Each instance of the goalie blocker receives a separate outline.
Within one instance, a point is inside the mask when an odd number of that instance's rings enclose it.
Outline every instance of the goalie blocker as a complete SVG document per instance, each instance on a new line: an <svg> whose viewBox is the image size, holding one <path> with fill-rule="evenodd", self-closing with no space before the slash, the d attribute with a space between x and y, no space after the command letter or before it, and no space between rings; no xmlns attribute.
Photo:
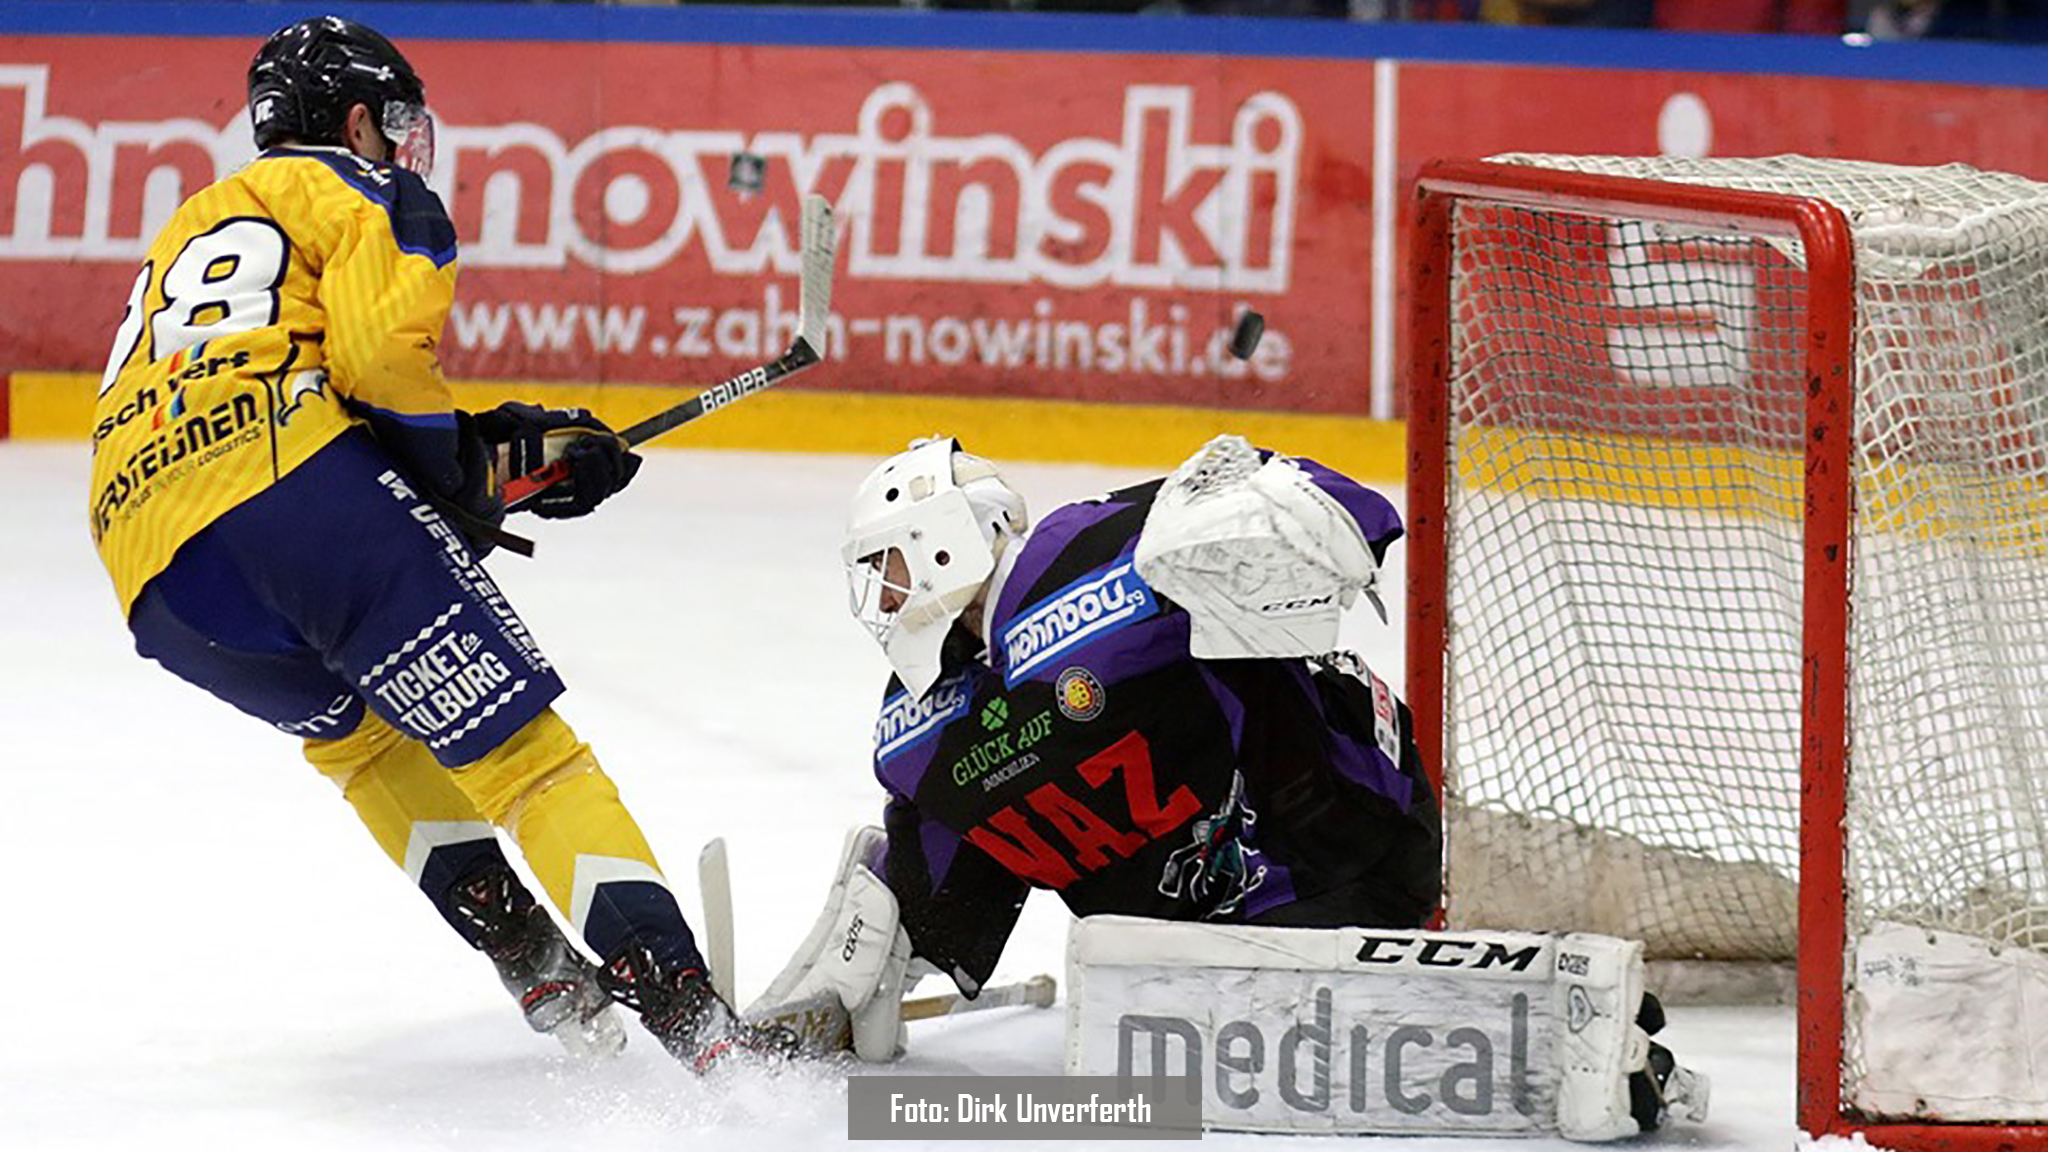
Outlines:
<svg viewBox="0 0 2048 1152"><path fill-rule="evenodd" d="M1201 1096L1206 1127L1226 1130L1366 1134L1557 1135L1584 1142L1618 1139L1656 1128L1668 1117L1705 1119L1707 1078L1675 1065L1668 1050L1648 1039L1663 1024L1661 1007L1644 993L1641 943L1596 935L1238 927L1100 916L1078 921L1069 938L1066 1070L1071 1075L1186 1076Z"/></svg>

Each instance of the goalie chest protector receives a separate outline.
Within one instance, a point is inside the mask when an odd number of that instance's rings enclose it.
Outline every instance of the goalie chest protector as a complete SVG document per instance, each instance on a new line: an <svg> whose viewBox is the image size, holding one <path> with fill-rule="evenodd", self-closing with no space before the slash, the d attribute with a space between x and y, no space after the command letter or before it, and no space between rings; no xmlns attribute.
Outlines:
<svg viewBox="0 0 2048 1152"><path fill-rule="evenodd" d="M940 823L1026 882L1057 891L1076 914L1111 912L1171 919L1240 922L1338 886L1373 887L1370 922L1419 924L1436 902L1435 808L1427 782L1375 741L1370 692L1353 683L1357 706L1300 660L1201 662L1188 654L1188 616L1149 588L1135 571L1131 555L1157 483L1056 509L1035 528L996 593L988 661L962 660L919 701L893 683L876 730L876 774L892 793L910 800L921 821Z"/></svg>

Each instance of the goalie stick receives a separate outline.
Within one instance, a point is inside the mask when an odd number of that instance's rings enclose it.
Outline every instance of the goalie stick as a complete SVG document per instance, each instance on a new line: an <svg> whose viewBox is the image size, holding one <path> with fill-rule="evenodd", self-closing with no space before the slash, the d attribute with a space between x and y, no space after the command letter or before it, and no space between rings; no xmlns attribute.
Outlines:
<svg viewBox="0 0 2048 1152"><path fill-rule="evenodd" d="M730 1005L734 1002L735 992L734 978L735 964L730 877L725 843L721 836L706 843L699 856L700 897L705 921L705 956L713 989Z"/></svg>
<svg viewBox="0 0 2048 1152"><path fill-rule="evenodd" d="M705 954L714 988L729 1004L734 1004L734 921L729 862L722 836L706 843L699 856L700 901L704 911ZM1052 975L1040 974L1019 982L986 987L972 1000L954 992L904 1000L901 1018L907 1022L1009 1007L1051 1007L1057 998L1057 981Z"/></svg>
<svg viewBox="0 0 2048 1152"><path fill-rule="evenodd" d="M823 197L812 193L803 203L801 222L801 267L798 336L781 356L714 385L683 402L628 427L618 434L628 447L634 447L675 428L767 388L786 377L820 362L824 358L836 246L832 210ZM509 480L504 487L505 506L510 510L568 475L567 463L559 460L531 473Z"/></svg>
<svg viewBox="0 0 2048 1152"><path fill-rule="evenodd" d="M987 987L973 1001L954 992L907 1000L903 1003L902 1018L907 1021L927 1019L998 1008L1025 1006L1044 1008L1052 1006L1057 996L1057 983L1053 975L1041 974L1016 983Z"/></svg>

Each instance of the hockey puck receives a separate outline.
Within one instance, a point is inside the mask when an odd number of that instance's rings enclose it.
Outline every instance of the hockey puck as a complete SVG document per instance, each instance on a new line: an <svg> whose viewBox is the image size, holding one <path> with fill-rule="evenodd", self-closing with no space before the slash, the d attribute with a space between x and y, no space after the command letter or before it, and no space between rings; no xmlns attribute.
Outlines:
<svg viewBox="0 0 2048 1152"><path fill-rule="evenodd" d="M751 197L760 193L765 185L766 158L758 154L743 151L732 154L729 160L727 180L728 189L744 198Z"/></svg>
<svg viewBox="0 0 2048 1152"><path fill-rule="evenodd" d="M1249 360L1257 348L1264 331L1263 315L1255 311L1248 310L1239 317L1232 334L1229 346L1230 354L1240 360Z"/></svg>

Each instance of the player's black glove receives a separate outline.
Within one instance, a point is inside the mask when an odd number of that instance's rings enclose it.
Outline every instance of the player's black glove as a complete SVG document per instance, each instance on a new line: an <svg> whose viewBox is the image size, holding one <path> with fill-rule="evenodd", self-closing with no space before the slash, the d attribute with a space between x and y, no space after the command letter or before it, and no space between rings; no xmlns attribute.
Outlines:
<svg viewBox="0 0 2048 1152"><path fill-rule="evenodd" d="M589 513L610 496L626 488L642 462L606 424L583 409L548 409L513 401L474 417L477 428L485 442L500 449L503 479L527 475L559 460L567 464L569 477L545 488L518 506L550 520L575 517Z"/></svg>
<svg viewBox="0 0 2048 1152"><path fill-rule="evenodd" d="M457 423L457 454L460 476L459 488L446 494L450 506L443 509L450 521L460 530L479 561L493 551L496 543L491 534L502 524L506 511L493 458L497 449L486 441L473 414L457 411L455 415Z"/></svg>

